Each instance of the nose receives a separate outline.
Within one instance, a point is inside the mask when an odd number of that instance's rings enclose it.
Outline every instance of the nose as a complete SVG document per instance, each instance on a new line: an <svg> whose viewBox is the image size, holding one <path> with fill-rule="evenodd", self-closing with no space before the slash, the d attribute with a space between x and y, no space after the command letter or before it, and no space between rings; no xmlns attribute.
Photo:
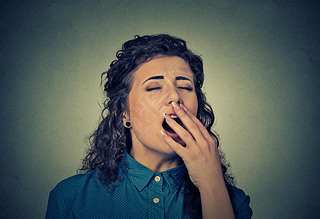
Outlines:
<svg viewBox="0 0 320 219"><path fill-rule="evenodd" d="M166 104L170 105L173 102L179 103L180 105L181 101L180 95L179 93L175 87L168 89L168 96L166 102Z"/></svg>

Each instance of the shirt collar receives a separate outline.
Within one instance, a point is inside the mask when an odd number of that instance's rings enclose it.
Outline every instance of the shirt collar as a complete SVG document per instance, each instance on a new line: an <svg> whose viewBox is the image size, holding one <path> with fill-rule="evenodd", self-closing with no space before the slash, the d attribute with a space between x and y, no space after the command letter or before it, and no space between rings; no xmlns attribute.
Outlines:
<svg viewBox="0 0 320 219"><path fill-rule="evenodd" d="M170 169L166 171L156 173L152 171L148 168L138 162L127 153L127 150L122 160L122 164L126 165L127 175L128 179L134 184L139 191L141 191L145 188L152 178L156 175L162 175L162 176L165 180L165 181L169 186L169 190L171 193L176 191L180 185L184 182L184 178L187 171L187 170L184 164L178 166L174 168Z"/></svg>
<svg viewBox="0 0 320 219"><path fill-rule="evenodd" d="M186 175L188 178L187 174L187 170L184 163L176 167L163 172L162 173L163 176L166 182L168 183L170 192L172 193L176 191L182 184L184 182Z"/></svg>

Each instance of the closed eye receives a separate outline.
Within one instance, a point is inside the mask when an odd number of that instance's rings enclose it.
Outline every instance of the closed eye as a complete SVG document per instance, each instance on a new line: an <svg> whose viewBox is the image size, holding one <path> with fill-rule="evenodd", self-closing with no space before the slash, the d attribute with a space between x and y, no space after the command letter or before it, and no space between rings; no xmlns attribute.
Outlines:
<svg viewBox="0 0 320 219"><path fill-rule="evenodd" d="M190 91L194 90L193 89L192 87L179 87L177 88L184 89Z"/></svg>
<svg viewBox="0 0 320 219"><path fill-rule="evenodd" d="M150 91L161 89L161 87L153 87L149 88L145 88L147 89L145 90L149 92Z"/></svg>

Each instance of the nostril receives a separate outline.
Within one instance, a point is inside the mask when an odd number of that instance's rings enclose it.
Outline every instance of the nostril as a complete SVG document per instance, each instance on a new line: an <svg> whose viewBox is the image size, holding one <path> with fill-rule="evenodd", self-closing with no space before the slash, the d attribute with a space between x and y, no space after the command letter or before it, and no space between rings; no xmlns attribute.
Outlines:
<svg viewBox="0 0 320 219"><path fill-rule="evenodd" d="M175 102L178 104L181 104L181 101L179 100ZM170 101L168 103L169 105L173 104L171 103L175 101Z"/></svg>

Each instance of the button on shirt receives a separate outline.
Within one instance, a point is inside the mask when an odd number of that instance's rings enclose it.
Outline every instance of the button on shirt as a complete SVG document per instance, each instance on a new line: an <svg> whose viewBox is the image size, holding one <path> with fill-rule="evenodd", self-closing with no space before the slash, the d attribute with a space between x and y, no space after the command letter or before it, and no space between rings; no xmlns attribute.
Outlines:
<svg viewBox="0 0 320 219"><path fill-rule="evenodd" d="M146 167L136 161L126 152L119 166L125 166L127 170L121 180L117 181L112 192L109 187L100 182L99 177L99 170L92 171L88 173L76 175L64 180L57 185L50 193L46 217L47 219L72 218L80 218L101 219L111 218L115 219L119 218L170 218L174 219L181 218L189 218L183 212L183 175L187 170L184 164L169 170L155 173ZM250 218L252 214L249 204L250 198L245 195L243 191L234 187L235 194L234 204L236 207L234 210L237 218ZM242 216L244 217L237 217L237 215Z"/></svg>

